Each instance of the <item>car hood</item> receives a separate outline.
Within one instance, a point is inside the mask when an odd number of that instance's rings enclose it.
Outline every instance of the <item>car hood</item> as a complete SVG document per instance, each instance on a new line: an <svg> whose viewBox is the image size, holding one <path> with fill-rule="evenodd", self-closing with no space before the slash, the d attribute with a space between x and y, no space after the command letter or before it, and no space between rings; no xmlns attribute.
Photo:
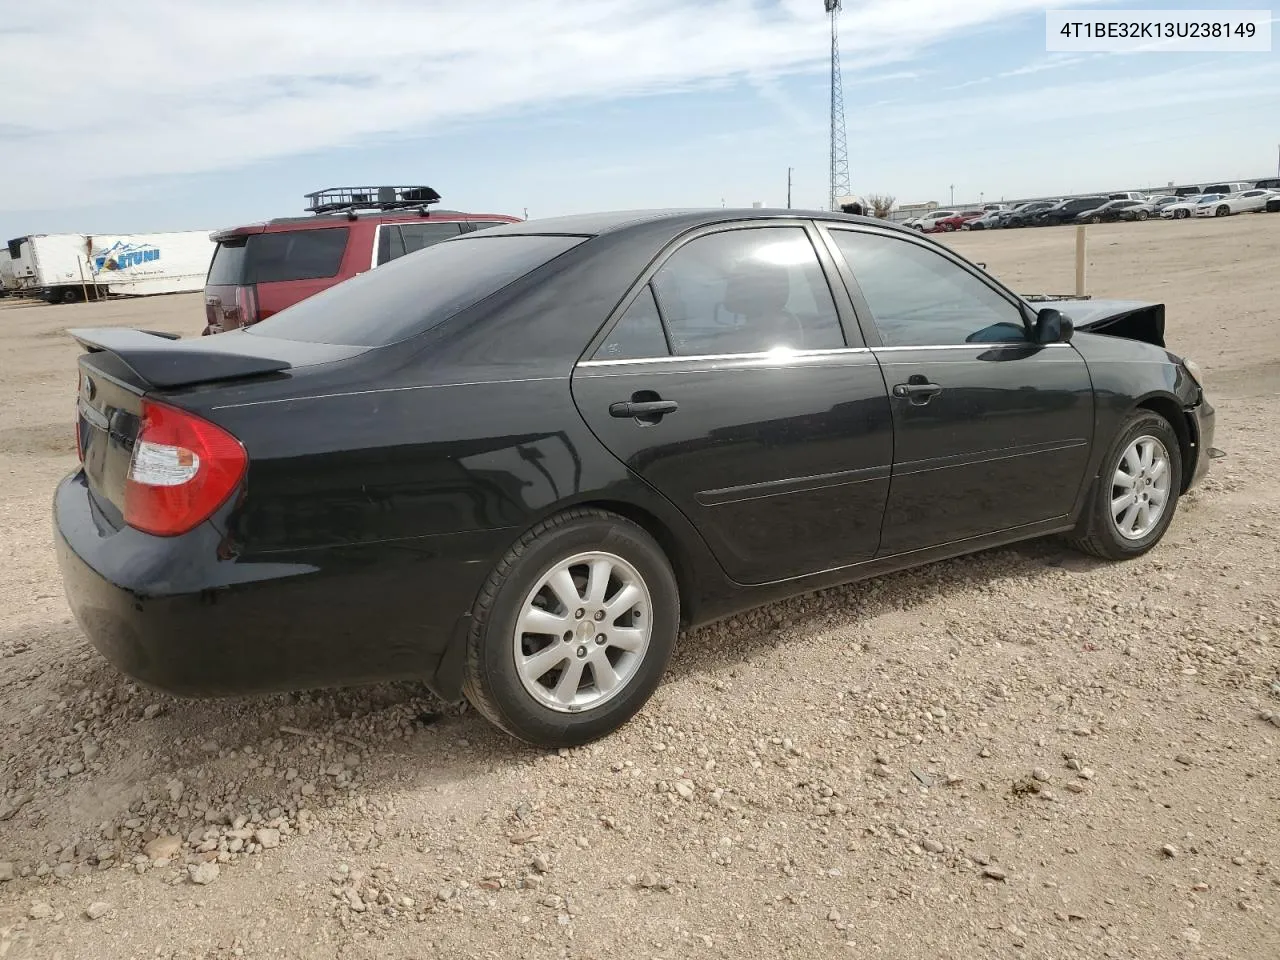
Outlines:
<svg viewBox="0 0 1280 960"><path fill-rule="evenodd" d="M1166 346L1164 337L1165 325L1165 304L1131 300L1107 299L1088 299L1065 296L1041 295L1028 295L1023 298L1035 309L1042 305L1051 304L1071 320L1076 331L1114 336L1145 342L1162 348Z"/></svg>

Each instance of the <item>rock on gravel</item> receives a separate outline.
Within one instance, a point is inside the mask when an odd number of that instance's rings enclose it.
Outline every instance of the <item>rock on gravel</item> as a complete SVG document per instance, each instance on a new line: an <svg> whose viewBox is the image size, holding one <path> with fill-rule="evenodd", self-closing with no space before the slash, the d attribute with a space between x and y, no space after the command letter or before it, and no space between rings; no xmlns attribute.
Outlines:
<svg viewBox="0 0 1280 960"><path fill-rule="evenodd" d="M255 840L264 850L277 848L280 844L280 830L271 828L263 828L255 831L254 836Z"/></svg>
<svg viewBox="0 0 1280 960"><path fill-rule="evenodd" d="M170 860L174 858L181 848L182 842L181 838L174 836L160 836L144 845L143 852L153 860Z"/></svg>
<svg viewBox="0 0 1280 960"><path fill-rule="evenodd" d="M0 882L5 882L12 881L16 875L15 865L10 862L0 862Z"/></svg>
<svg viewBox="0 0 1280 960"><path fill-rule="evenodd" d="M85 917L90 920L97 920L108 914L112 909L111 905L105 902L98 901L90 904L84 911Z"/></svg>
<svg viewBox="0 0 1280 960"><path fill-rule="evenodd" d="M28 913L28 917L33 920L38 920L47 919L53 916L54 912L50 904L42 901L36 901L31 904Z"/></svg>
<svg viewBox="0 0 1280 960"><path fill-rule="evenodd" d="M219 866L213 862L207 862L197 865L193 865L188 868L189 879L197 885L207 885L218 879L220 872Z"/></svg>

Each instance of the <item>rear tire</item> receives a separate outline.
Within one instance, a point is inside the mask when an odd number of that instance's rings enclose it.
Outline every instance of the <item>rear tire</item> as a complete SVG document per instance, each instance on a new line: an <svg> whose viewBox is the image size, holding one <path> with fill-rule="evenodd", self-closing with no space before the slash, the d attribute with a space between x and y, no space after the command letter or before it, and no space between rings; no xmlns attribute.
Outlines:
<svg viewBox="0 0 1280 960"><path fill-rule="evenodd" d="M1146 221L1149 217L1148 211L1143 210L1136 213L1136 219L1139 221Z"/></svg>
<svg viewBox="0 0 1280 960"><path fill-rule="evenodd" d="M1128 416L1103 460L1076 529L1067 540L1077 550L1105 559L1116 561L1135 558L1147 552L1161 540L1175 515L1182 484L1181 451L1176 433L1165 418L1149 410L1138 409ZM1146 450L1153 454L1148 463Z"/></svg>
<svg viewBox="0 0 1280 960"><path fill-rule="evenodd" d="M468 700L493 723L516 738L543 748L578 746L612 733L635 715L656 689L668 664L679 629L679 592L672 569L660 546L641 527L603 510L576 508L551 517L528 531L505 555L488 578L473 609L473 624L468 638L463 688Z"/></svg>

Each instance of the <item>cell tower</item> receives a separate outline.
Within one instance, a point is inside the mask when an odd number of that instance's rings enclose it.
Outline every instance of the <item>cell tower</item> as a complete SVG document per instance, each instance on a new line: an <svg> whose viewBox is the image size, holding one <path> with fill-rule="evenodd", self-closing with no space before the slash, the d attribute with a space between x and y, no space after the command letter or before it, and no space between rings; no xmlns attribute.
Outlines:
<svg viewBox="0 0 1280 960"><path fill-rule="evenodd" d="M830 129L829 210L839 210L838 200L851 194L851 187L848 160L846 130L838 36L838 15L842 6L842 0L824 0L824 9L829 14L831 27Z"/></svg>

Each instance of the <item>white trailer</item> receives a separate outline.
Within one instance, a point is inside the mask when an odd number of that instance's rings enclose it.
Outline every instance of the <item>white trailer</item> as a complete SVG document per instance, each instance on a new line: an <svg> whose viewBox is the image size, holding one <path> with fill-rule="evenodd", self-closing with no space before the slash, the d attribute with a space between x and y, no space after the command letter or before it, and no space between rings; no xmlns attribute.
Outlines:
<svg viewBox="0 0 1280 960"><path fill-rule="evenodd" d="M7 241L6 250L10 258L5 284L10 293L27 294L37 292L34 271L30 262L30 253L31 247L29 238L23 237Z"/></svg>
<svg viewBox="0 0 1280 960"><path fill-rule="evenodd" d="M16 292L17 286L13 268L12 257L7 247L0 249L0 298Z"/></svg>
<svg viewBox="0 0 1280 960"><path fill-rule="evenodd" d="M215 246L208 231L183 231L170 233L129 235L93 235L75 234L37 235L27 238L33 278L31 283L48 302L56 303L116 296L139 296L202 290Z"/></svg>

